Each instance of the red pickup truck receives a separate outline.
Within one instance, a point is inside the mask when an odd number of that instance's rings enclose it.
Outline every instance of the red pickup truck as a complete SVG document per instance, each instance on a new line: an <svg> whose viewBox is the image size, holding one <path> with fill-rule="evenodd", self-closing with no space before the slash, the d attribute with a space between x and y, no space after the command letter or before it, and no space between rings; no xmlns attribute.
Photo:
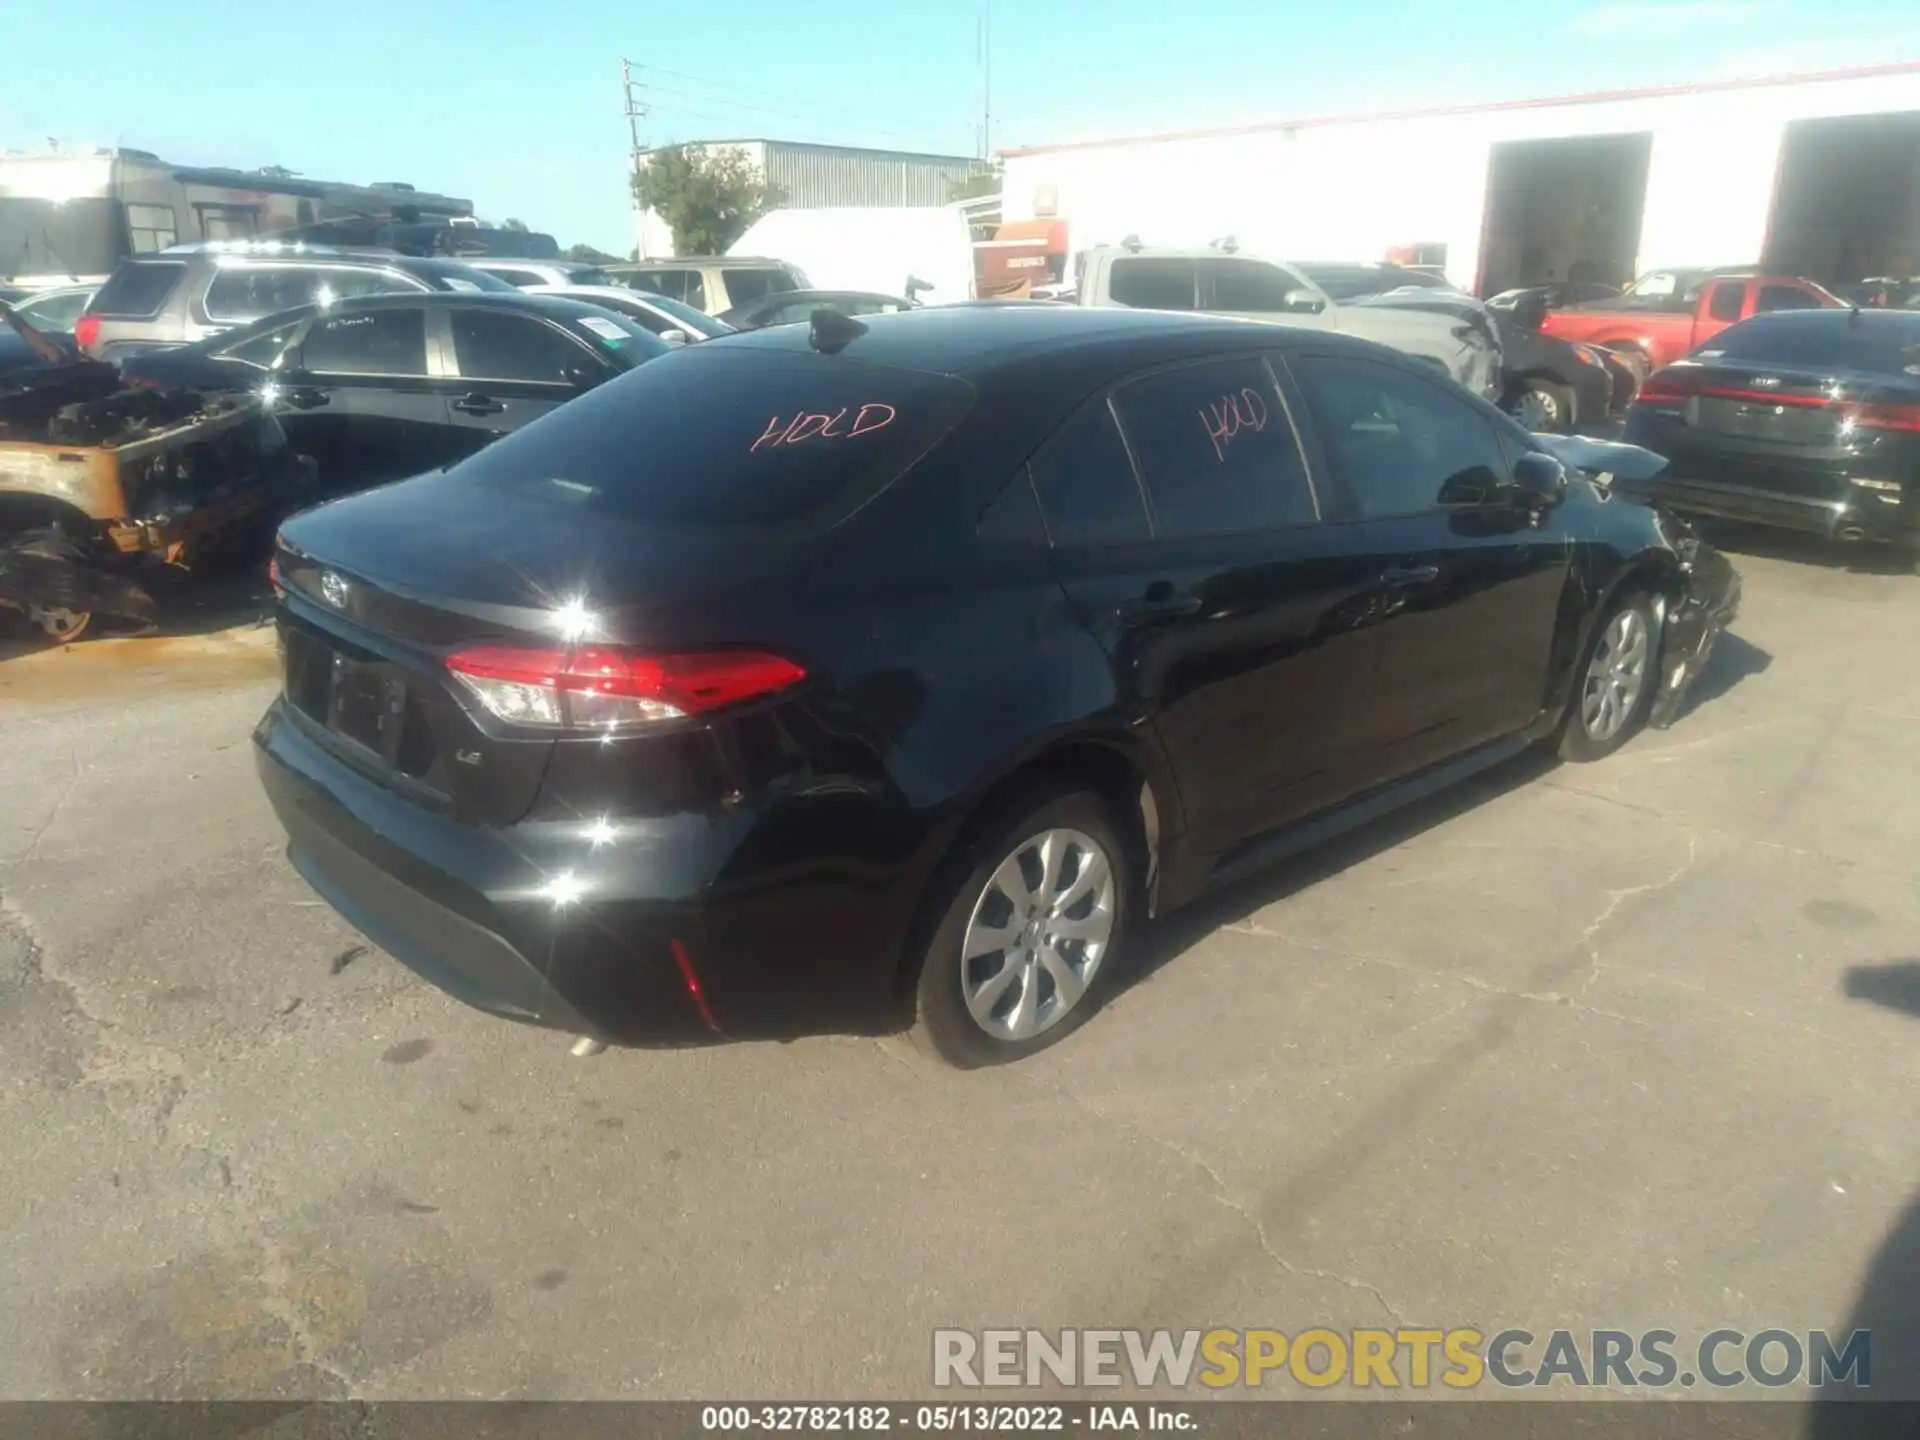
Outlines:
<svg viewBox="0 0 1920 1440"><path fill-rule="evenodd" d="M1618 297L1549 312L1540 328L1548 335L1621 351L1639 351L1658 369L1691 352L1724 328L1754 315L1789 309L1844 308L1844 302L1809 280L1700 270L1666 270L1645 274Z"/></svg>

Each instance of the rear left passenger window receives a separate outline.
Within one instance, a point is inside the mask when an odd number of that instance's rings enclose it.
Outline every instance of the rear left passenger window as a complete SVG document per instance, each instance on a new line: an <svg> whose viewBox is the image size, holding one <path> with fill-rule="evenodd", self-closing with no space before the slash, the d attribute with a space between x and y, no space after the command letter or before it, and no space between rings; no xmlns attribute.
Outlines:
<svg viewBox="0 0 1920 1440"><path fill-rule="evenodd" d="M1253 356L1210 361L1159 372L1127 384L1116 393L1115 404L1150 501L1155 533L1162 539L1237 534L1310 523L1319 519L1319 506L1284 402L1263 359Z"/></svg>
<svg viewBox="0 0 1920 1440"><path fill-rule="evenodd" d="M1715 320L1735 321L1739 320L1744 296L1744 285L1739 283L1722 283L1715 288L1710 301L1709 314Z"/></svg>
<svg viewBox="0 0 1920 1440"><path fill-rule="evenodd" d="M1134 469L1107 402L1103 399L1084 406L1034 459L1029 468L1052 542L1061 547L1099 546L1135 543L1149 539L1150 527Z"/></svg>

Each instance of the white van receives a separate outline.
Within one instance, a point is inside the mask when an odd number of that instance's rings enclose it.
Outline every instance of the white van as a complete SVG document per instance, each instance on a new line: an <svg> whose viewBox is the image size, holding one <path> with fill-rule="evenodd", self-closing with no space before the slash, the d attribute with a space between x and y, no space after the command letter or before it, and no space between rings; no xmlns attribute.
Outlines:
<svg viewBox="0 0 1920 1440"><path fill-rule="evenodd" d="M856 290L906 296L910 280L923 283L914 297L924 304L954 303L974 298L975 261L971 233L963 212L957 207L853 207L780 209L761 218L730 248L729 254L774 257L803 269L813 289Z"/></svg>

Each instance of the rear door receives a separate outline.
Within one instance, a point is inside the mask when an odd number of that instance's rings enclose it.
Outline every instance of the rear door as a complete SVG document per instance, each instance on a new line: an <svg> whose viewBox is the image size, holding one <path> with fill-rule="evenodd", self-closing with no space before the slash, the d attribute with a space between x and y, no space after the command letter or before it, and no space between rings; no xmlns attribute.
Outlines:
<svg viewBox="0 0 1920 1440"><path fill-rule="evenodd" d="M1568 576L1571 550L1557 511L1530 518L1509 504L1509 463L1496 422L1450 387L1405 364L1317 351L1289 353L1287 364L1303 392L1325 463L1347 500L1343 544L1364 555L1382 590L1377 649L1352 734L1375 783L1387 783L1530 724L1543 707L1551 650Z"/></svg>
<svg viewBox="0 0 1920 1440"><path fill-rule="evenodd" d="M318 316L282 368L307 371L313 383L288 386L282 398L282 419L293 447L315 457L333 488L361 488L416 474L448 460L461 433L450 424L446 396L430 369L426 311L421 307L400 306Z"/></svg>
<svg viewBox="0 0 1920 1440"><path fill-rule="evenodd" d="M1195 845L1211 854L1330 803L1352 788L1342 744L1351 694L1370 671L1366 558L1342 550L1338 531L1327 526L1284 398L1267 363L1254 354L1176 365L1134 377L1085 405L1031 464L1063 587L1110 655L1123 705L1155 725L1176 772Z"/></svg>
<svg viewBox="0 0 1920 1440"><path fill-rule="evenodd" d="M615 373L612 368L586 344L544 318L508 309L473 307L441 312L447 320L449 418L456 431L452 446L461 454L470 454L501 435L522 427Z"/></svg>

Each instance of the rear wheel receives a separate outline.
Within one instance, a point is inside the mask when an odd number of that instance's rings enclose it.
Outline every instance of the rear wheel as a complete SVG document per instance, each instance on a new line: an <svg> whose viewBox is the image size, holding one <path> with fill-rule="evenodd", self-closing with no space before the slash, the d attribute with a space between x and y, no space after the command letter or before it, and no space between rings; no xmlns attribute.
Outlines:
<svg viewBox="0 0 1920 1440"><path fill-rule="evenodd" d="M992 828L973 851L965 873L952 882L922 961L916 991L915 1039L953 1065L971 1069L1025 1058L1066 1036L1092 1012L1112 973L1112 954L1127 933L1132 913L1133 869L1129 851L1106 805L1092 793L1080 791L1048 798L1040 795L1009 811L1015 818Z"/></svg>
<svg viewBox="0 0 1920 1440"><path fill-rule="evenodd" d="M1542 378L1530 377L1523 382L1509 405L1509 413L1527 430L1538 433L1563 433L1570 429L1574 410L1574 398L1570 388Z"/></svg>
<svg viewBox="0 0 1920 1440"><path fill-rule="evenodd" d="M1600 759L1617 751L1643 724L1655 693L1656 661L1652 606L1647 596L1635 593L1619 600L1601 624L1579 672L1560 740L1560 753L1565 759L1584 762Z"/></svg>

